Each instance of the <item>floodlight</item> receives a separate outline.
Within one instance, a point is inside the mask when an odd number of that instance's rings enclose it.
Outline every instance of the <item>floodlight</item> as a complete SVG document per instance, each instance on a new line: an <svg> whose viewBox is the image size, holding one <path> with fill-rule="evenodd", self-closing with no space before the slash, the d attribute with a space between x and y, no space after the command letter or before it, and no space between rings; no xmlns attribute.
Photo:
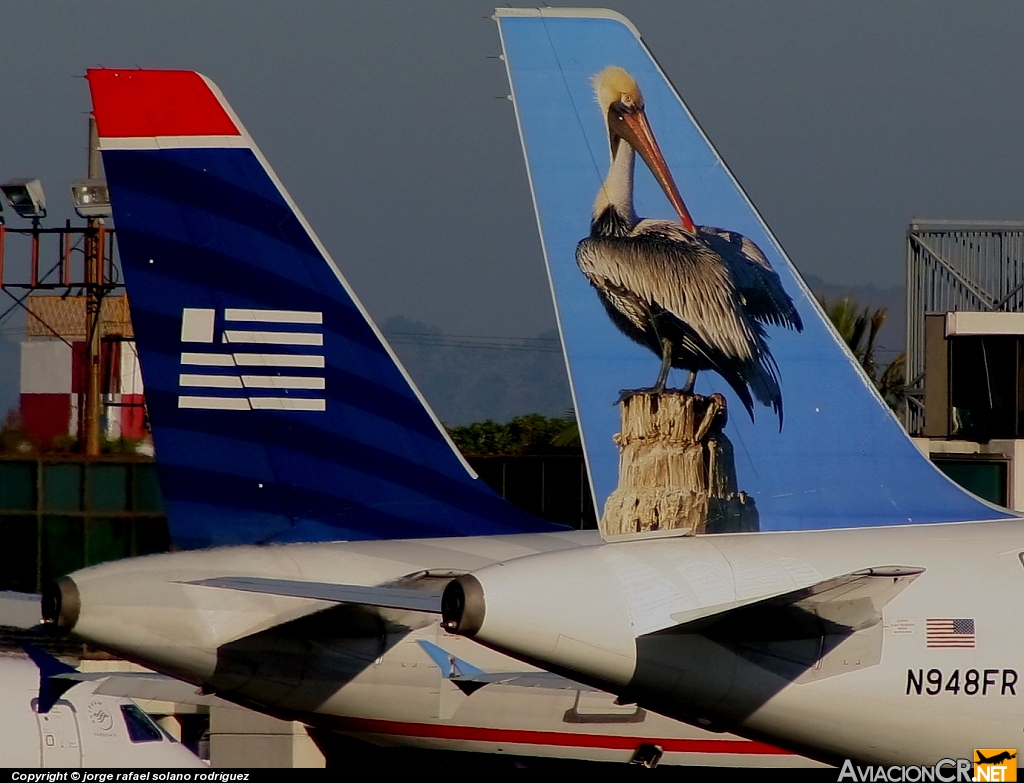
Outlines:
<svg viewBox="0 0 1024 783"><path fill-rule="evenodd" d="M97 218L108 217L112 214L107 183L104 179L94 179L77 180L71 186L73 200L77 214L83 218Z"/></svg>
<svg viewBox="0 0 1024 783"><path fill-rule="evenodd" d="M19 216L36 220L46 217L45 197L41 183L38 179L19 178L10 180L0 185L0 189L6 198L9 204Z"/></svg>

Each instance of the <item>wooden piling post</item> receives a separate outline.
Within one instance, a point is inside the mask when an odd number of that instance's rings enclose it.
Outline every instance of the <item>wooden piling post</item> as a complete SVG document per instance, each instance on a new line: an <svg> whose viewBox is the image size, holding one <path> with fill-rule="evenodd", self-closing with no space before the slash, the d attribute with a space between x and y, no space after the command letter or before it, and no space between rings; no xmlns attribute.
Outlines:
<svg viewBox="0 0 1024 783"><path fill-rule="evenodd" d="M621 431L613 438L620 451L618 488L608 497L600 525L602 535L608 539L658 531L672 531L693 535L708 532L733 532L758 529L757 511L752 498L738 490L731 443L722 431L727 417L725 397L716 394L706 397L668 389L664 393L637 392L620 400Z"/></svg>

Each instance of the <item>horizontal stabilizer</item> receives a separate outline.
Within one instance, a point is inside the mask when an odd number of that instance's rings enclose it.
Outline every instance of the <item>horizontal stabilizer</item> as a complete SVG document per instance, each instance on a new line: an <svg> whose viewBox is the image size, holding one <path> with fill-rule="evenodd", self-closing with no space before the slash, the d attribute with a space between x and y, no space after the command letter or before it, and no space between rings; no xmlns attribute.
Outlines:
<svg viewBox="0 0 1024 783"><path fill-rule="evenodd" d="M923 572L924 568L900 566L883 566L858 571L823 581L811 586L772 597L720 607L710 613L706 609L672 615L680 624L679 630L699 632L701 628L735 620L752 628L764 626L764 622L759 617L772 616L776 622L783 611L802 626L806 619L816 618L832 628L856 631L872 626L881 620L881 610ZM786 632L785 623L776 629L780 639Z"/></svg>
<svg viewBox="0 0 1024 783"><path fill-rule="evenodd" d="M877 665L882 659L883 638L882 609L925 570L917 567L885 566L856 571L782 594L738 604L705 608L701 611L677 613L672 616L679 624L638 638L639 679L654 678L648 685L658 680L657 672L670 670L680 661L688 661L688 676L676 684L660 683L652 687L674 689L679 697L695 703L715 689L731 689L736 681L760 682L742 698L741 713L755 709L759 699L773 693L786 683L804 683L838 676ZM754 701L743 702L747 695Z"/></svg>
<svg viewBox="0 0 1024 783"><path fill-rule="evenodd" d="M487 672L461 659L437 645L425 640L419 640L419 644L441 671L444 678L451 681L469 694L478 688L488 684L503 684L524 687L535 687L562 690L592 691L596 689L575 682L559 675L546 671Z"/></svg>
<svg viewBox="0 0 1024 783"><path fill-rule="evenodd" d="M67 683L69 687L81 682L101 682L93 691L94 694L127 698L138 700L157 700L194 705L231 707L235 705L211 694L205 694L194 685L159 673L144 671L112 672L108 671L82 672L73 669L69 671L52 675L51 679Z"/></svg>
<svg viewBox="0 0 1024 783"><path fill-rule="evenodd" d="M94 694L131 698L137 700L156 700L200 706L234 707L237 706L212 694L205 694L195 686L168 676L149 672L126 672L106 675L105 680L94 690Z"/></svg>
<svg viewBox="0 0 1024 783"><path fill-rule="evenodd" d="M441 610L441 596L413 589L373 586L364 586L250 577L220 577L194 581L188 584L257 593L319 600L337 603L346 603L440 614Z"/></svg>

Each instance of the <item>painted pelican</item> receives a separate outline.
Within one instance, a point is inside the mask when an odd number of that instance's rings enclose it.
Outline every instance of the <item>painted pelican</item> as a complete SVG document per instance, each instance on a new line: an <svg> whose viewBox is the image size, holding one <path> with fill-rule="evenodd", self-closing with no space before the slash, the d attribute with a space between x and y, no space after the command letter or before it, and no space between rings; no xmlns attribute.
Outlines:
<svg viewBox="0 0 1024 783"><path fill-rule="evenodd" d="M753 241L733 231L695 225L674 182L645 115L643 97L634 79L622 68L611 66L594 77L593 85L607 125L611 156L610 169L594 205L590 236L578 244L576 258L617 327L633 340L651 349L663 362L652 392L664 391L671 366L691 371L684 392L691 393L698 370L715 370L731 385L753 420L753 398L775 410L782 425L782 405L778 369L768 347L764 325L770 323L802 331L802 320L767 259ZM676 220L638 219L633 207L633 179L635 152L646 162L680 218Z"/></svg>

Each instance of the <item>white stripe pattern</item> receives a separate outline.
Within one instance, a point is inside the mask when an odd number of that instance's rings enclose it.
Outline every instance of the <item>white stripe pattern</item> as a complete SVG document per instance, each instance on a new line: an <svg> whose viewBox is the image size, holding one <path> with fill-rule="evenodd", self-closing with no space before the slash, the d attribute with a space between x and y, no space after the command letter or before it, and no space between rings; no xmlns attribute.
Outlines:
<svg viewBox="0 0 1024 783"><path fill-rule="evenodd" d="M251 146L248 139L240 135L206 135L202 136L168 136L146 137L104 137L99 139L99 146L101 151L114 150L170 149L193 148L246 148Z"/></svg>
<svg viewBox="0 0 1024 783"><path fill-rule="evenodd" d="M242 385L246 388L300 389L315 389L320 390L325 388L325 379L321 377L283 376L269 376L241 375Z"/></svg>
<svg viewBox="0 0 1024 783"><path fill-rule="evenodd" d="M187 365L231 367L238 366L267 367L324 368L325 364L324 355L240 353L229 354L188 352L182 352L181 357L181 364Z"/></svg>
<svg viewBox="0 0 1024 783"><path fill-rule="evenodd" d="M241 389L243 385L241 379L236 376L222 375L214 375L192 374L183 373L179 375L179 385L185 387L201 387L235 389Z"/></svg>
<svg viewBox="0 0 1024 783"><path fill-rule="evenodd" d="M283 368L323 370L326 366L324 354L247 352L182 351L180 357L181 367L250 368L247 374L184 372L179 374L179 387L230 391L243 390L281 392L305 392L326 390L326 378L322 375L283 375L272 370ZM323 324L323 313L315 311L239 308L225 308L221 313L221 322L267 324L267 329L221 329L221 344L241 344L274 346L323 347L323 335L318 331L287 331L274 329L275 325L317 327ZM326 411L326 400L321 397L293 396L208 396L189 394L179 396L179 409ZM216 311L208 308L184 308L182 314L182 343L215 343ZM272 372L252 373L266 367Z"/></svg>
<svg viewBox="0 0 1024 783"><path fill-rule="evenodd" d="M245 353L234 353L233 357L234 363L239 366L295 367L321 368L325 367L324 355L271 354Z"/></svg>
<svg viewBox="0 0 1024 783"><path fill-rule="evenodd" d="M231 354L204 353L196 352L181 352L181 365L217 366L235 366L235 361Z"/></svg>
<svg viewBox="0 0 1024 783"><path fill-rule="evenodd" d="M253 397L248 399L253 409L282 410L322 411L326 409L325 399L265 397Z"/></svg>
<svg viewBox="0 0 1024 783"><path fill-rule="evenodd" d="M190 396L182 395L179 399L178 408L193 409L232 410L251 410L248 398Z"/></svg>
<svg viewBox="0 0 1024 783"><path fill-rule="evenodd" d="M323 346L323 335L318 333L295 332L252 331L244 330L224 330L222 337L223 343L240 344L261 344L276 345Z"/></svg>
<svg viewBox="0 0 1024 783"><path fill-rule="evenodd" d="M225 308L225 321L242 321L266 323L305 324L323 324L322 312L308 311L274 310L263 310L232 308Z"/></svg>

